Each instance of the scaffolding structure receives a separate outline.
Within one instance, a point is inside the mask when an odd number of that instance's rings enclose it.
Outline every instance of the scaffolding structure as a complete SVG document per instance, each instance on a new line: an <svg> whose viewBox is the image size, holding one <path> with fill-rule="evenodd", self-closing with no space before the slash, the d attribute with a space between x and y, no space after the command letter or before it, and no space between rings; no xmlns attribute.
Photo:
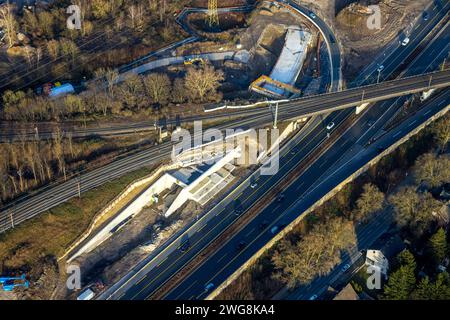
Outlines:
<svg viewBox="0 0 450 320"><path fill-rule="evenodd" d="M219 26L219 21L217 0L208 0L208 6L207 21L210 27L214 27Z"/></svg>

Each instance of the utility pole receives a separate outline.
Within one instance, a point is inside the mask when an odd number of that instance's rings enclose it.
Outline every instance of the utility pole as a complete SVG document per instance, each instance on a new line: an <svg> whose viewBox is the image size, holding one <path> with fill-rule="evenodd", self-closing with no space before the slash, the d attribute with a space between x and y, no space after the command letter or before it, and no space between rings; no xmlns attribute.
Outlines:
<svg viewBox="0 0 450 320"><path fill-rule="evenodd" d="M277 129L278 112L278 102L276 102L275 110L275 114L274 119L273 129Z"/></svg>
<svg viewBox="0 0 450 320"><path fill-rule="evenodd" d="M78 196L81 200L81 177L79 176L77 180L77 186Z"/></svg>
<svg viewBox="0 0 450 320"><path fill-rule="evenodd" d="M218 0L208 0L208 6L207 21L210 27L219 26L218 6L217 1Z"/></svg>
<svg viewBox="0 0 450 320"><path fill-rule="evenodd" d="M35 138L37 142L39 139L39 131L37 126L35 126L34 130L35 128Z"/></svg>
<svg viewBox="0 0 450 320"><path fill-rule="evenodd" d="M13 212L14 211L10 210L10 215L11 227L14 228L15 227L14 224Z"/></svg>

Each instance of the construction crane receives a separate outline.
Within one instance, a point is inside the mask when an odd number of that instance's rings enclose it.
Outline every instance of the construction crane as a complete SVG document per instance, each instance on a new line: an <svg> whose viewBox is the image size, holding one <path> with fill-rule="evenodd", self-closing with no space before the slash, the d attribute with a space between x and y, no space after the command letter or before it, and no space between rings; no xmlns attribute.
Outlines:
<svg viewBox="0 0 450 320"><path fill-rule="evenodd" d="M0 277L0 283L2 286L4 291L12 291L15 287L22 286L26 288L30 287L29 286L29 281L25 279L25 274L23 274L19 277Z"/></svg>
<svg viewBox="0 0 450 320"><path fill-rule="evenodd" d="M219 26L219 22L218 9L217 0L208 0L208 6L207 21L210 27L212 27Z"/></svg>

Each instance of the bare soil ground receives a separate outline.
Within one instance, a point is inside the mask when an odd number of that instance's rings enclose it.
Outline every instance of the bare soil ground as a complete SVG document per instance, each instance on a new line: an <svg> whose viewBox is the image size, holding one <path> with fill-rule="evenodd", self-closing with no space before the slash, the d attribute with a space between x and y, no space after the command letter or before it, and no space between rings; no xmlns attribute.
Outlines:
<svg viewBox="0 0 450 320"><path fill-rule="evenodd" d="M398 38L400 33L410 30L413 22L421 13L430 1L426 0L409 1L407 0L383 0L378 3L381 10L381 29L377 30L370 30L367 26L367 19L371 15L367 13L367 5L361 3L354 3L346 7L337 14L335 27L337 35L340 39L344 50L345 57L344 70L343 69L344 76L351 78L358 74L360 70L374 59L386 45Z"/></svg>

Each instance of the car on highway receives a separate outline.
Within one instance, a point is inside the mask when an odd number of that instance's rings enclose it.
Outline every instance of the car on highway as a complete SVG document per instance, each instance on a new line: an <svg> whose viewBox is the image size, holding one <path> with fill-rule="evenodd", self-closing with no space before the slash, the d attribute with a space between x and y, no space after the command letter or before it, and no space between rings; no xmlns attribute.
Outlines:
<svg viewBox="0 0 450 320"><path fill-rule="evenodd" d="M205 285L205 292L207 292L214 288L214 284L212 283L207 283L209 284Z"/></svg>
<svg viewBox="0 0 450 320"><path fill-rule="evenodd" d="M331 130L335 125L335 124L336 123L333 122L329 123L326 127L327 130Z"/></svg>
<svg viewBox="0 0 450 320"><path fill-rule="evenodd" d="M311 12L310 11L309 16L310 18L315 19L316 19L317 15L316 17L315 13Z"/></svg>
<svg viewBox="0 0 450 320"><path fill-rule="evenodd" d="M246 245L246 242L244 241L240 241L237 245L236 247L238 251L240 251L244 249Z"/></svg>
<svg viewBox="0 0 450 320"><path fill-rule="evenodd" d="M281 193L277 198L277 202L279 202L283 201L285 197L283 193Z"/></svg>
<svg viewBox="0 0 450 320"><path fill-rule="evenodd" d="M190 245L190 244L189 240L185 240L179 247L179 249L181 252L185 252L189 249Z"/></svg>
<svg viewBox="0 0 450 320"><path fill-rule="evenodd" d="M267 220L265 220L261 223L260 223L259 227L261 228L259 229L265 229L269 224Z"/></svg>
<svg viewBox="0 0 450 320"><path fill-rule="evenodd" d="M385 68L384 65L378 65L377 72L382 72L384 69Z"/></svg>
<svg viewBox="0 0 450 320"><path fill-rule="evenodd" d="M375 123L375 121L373 120L369 120L367 124L368 124L369 127L372 127Z"/></svg>
<svg viewBox="0 0 450 320"><path fill-rule="evenodd" d="M347 264L344 265L341 269L342 272L344 273L348 271L350 269L351 265L347 263Z"/></svg>
<svg viewBox="0 0 450 320"><path fill-rule="evenodd" d="M406 37L401 43L402 46L406 46L410 41L410 38L408 37Z"/></svg>
<svg viewBox="0 0 450 320"><path fill-rule="evenodd" d="M238 208L234 210L235 215L238 216L242 214L243 212L242 208Z"/></svg>
<svg viewBox="0 0 450 320"><path fill-rule="evenodd" d="M255 189L257 185L257 183L253 183L249 186L253 189Z"/></svg>
<svg viewBox="0 0 450 320"><path fill-rule="evenodd" d="M274 234L279 230L279 227L277 226L273 226L270 230L271 233Z"/></svg>
<svg viewBox="0 0 450 320"><path fill-rule="evenodd" d="M318 295L314 294L311 296L310 296L309 300L316 300L318 297Z"/></svg>
<svg viewBox="0 0 450 320"><path fill-rule="evenodd" d="M426 11L424 11L422 15L422 17L424 21L428 21L429 19L429 13Z"/></svg>

